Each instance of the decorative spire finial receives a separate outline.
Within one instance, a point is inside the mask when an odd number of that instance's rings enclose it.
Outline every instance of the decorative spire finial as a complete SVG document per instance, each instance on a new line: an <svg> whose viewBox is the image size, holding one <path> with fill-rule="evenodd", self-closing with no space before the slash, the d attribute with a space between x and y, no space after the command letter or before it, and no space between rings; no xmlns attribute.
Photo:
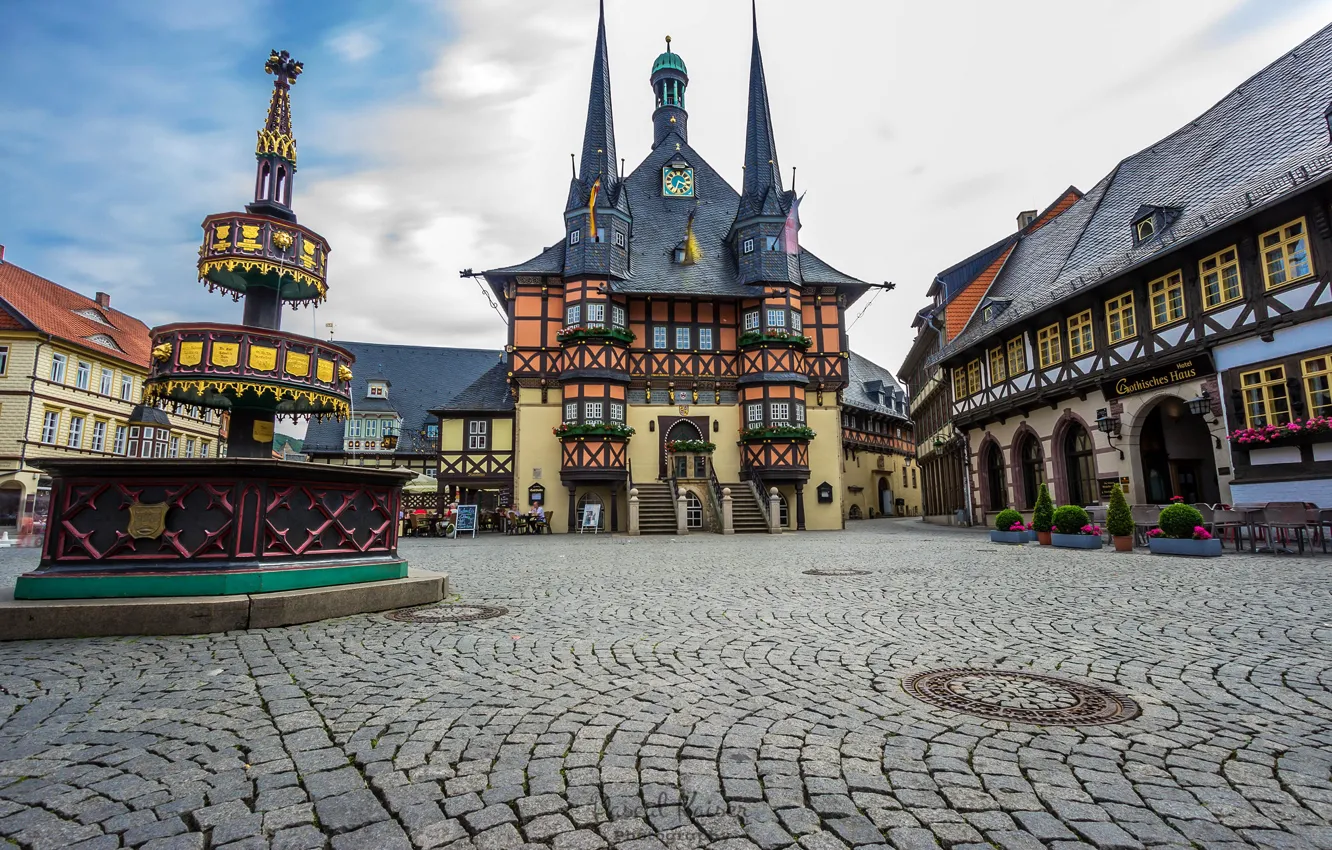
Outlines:
<svg viewBox="0 0 1332 850"><path fill-rule="evenodd" d="M291 125L290 102L289 90L303 71L303 63L293 60L288 51L272 50L265 64L265 72L276 77L265 126L259 131L256 156L275 155L294 164L296 160L296 145Z"/></svg>
<svg viewBox="0 0 1332 850"><path fill-rule="evenodd" d="M667 52L671 52L671 46L672 39L669 34L665 36L665 39Z"/></svg>
<svg viewBox="0 0 1332 850"><path fill-rule="evenodd" d="M293 60L287 50L280 51L272 50L270 56L266 62L265 67L266 73L277 76L279 84L291 85L296 83L298 77L303 71L303 63Z"/></svg>

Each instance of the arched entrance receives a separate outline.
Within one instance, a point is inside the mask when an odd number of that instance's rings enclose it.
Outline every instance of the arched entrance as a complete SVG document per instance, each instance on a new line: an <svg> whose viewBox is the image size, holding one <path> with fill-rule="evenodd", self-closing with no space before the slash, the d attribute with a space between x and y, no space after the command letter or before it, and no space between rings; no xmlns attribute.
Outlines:
<svg viewBox="0 0 1332 850"><path fill-rule="evenodd" d="M1034 433L1028 432L1023 435L1016 452L1018 473L1015 477L1021 482L1015 481L1015 494L1022 508L1031 509L1035 507L1040 485L1045 483L1045 466L1040 440Z"/></svg>
<svg viewBox="0 0 1332 850"><path fill-rule="evenodd" d="M986 477L984 489L986 500L985 509L994 512L1003 511L1008 505L1006 481L1006 472L1002 452L997 443L989 442L984 446L982 464Z"/></svg>
<svg viewBox="0 0 1332 850"><path fill-rule="evenodd" d="M659 479L668 479L670 455L667 447L673 442L681 440L705 440L706 419L701 425L692 418L680 418L675 420L667 427L664 423L657 428L661 434Z"/></svg>
<svg viewBox="0 0 1332 850"><path fill-rule="evenodd" d="M1066 503L1082 506L1090 505L1097 500L1097 486L1094 453L1094 445L1087 431L1080 423L1073 422L1068 425L1063 438L1063 455L1067 498Z"/></svg>
<svg viewBox="0 0 1332 850"><path fill-rule="evenodd" d="M888 476L879 476L878 484L879 511L882 516L892 516L894 504L892 491L888 481Z"/></svg>
<svg viewBox="0 0 1332 850"><path fill-rule="evenodd" d="M1216 473L1211 436L1203 417L1191 414L1183 401L1175 397L1163 397L1142 417L1138 445L1143 477L1142 495L1149 504L1165 504L1174 496L1179 495L1188 503L1215 503L1220 501L1219 482Z"/></svg>
<svg viewBox="0 0 1332 850"><path fill-rule="evenodd" d="M0 485L0 527L17 527L21 511L24 492L21 483L14 481L7 481Z"/></svg>

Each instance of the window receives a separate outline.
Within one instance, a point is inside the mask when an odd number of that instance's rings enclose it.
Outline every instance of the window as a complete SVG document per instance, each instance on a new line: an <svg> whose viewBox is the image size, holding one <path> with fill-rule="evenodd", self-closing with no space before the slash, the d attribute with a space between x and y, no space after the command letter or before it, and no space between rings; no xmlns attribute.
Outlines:
<svg viewBox="0 0 1332 850"><path fill-rule="evenodd" d="M488 445L488 421L484 420L473 420L468 423L468 450L485 450Z"/></svg>
<svg viewBox="0 0 1332 850"><path fill-rule="evenodd" d="M170 439L169 457L174 458L179 457L180 441L179 436L173 436Z"/></svg>
<svg viewBox="0 0 1332 850"><path fill-rule="evenodd" d="M795 421L799 424L803 425L806 420L806 409L804 404L798 402L793 405L793 410Z"/></svg>
<svg viewBox="0 0 1332 850"><path fill-rule="evenodd" d="M578 406L577 402L569 402L565 404L565 408L564 421L570 423L576 423L578 418Z"/></svg>
<svg viewBox="0 0 1332 850"><path fill-rule="evenodd" d="M781 250L781 240L779 236L764 236L763 239L764 251L771 252L776 252Z"/></svg>
<svg viewBox="0 0 1332 850"><path fill-rule="evenodd" d="M85 419L81 416L72 416L67 441L67 446L73 448L82 448L82 443L83 431Z"/></svg>
<svg viewBox="0 0 1332 850"><path fill-rule="evenodd" d="M605 323L605 305L598 303L591 303L587 305L587 321L589 326L596 327L603 327Z"/></svg>
<svg viewBox="0 0 1332 850"><path fill-rule="evenodd" d="M3 376L7 371L7 363L9 350L9 346L0 346L0 376Z"/></svg>
<svg viewBox="0 0 1332 850"><path fill-rule="evenodd" d="M621 248L625 247L625 236L623 232L618 231L614 231L613 236L613 243L615 247Z"/></svg>
<svg viewBox="0 0 1332 850"><path fill-rule="evenodd" d="M783 308L769 308L767 311L767 323L770 328L785 328L787 323L786 318L787 311Z"/></svg>
<svg viewBox="0 0 1332 850"><path fill-rule="evenodd" d="M386 398L388 390L387 384L380 382L373 382L368 385L367 394L367 398Z"/></svg>
<svg viewBox="0 0 1332 850"><path fill-rule="evenodd" d="M1204 309L1212 309L1242 297L1242 287L1236 247L1232 246L1200 261L1199 269Z"/></svg>
<svg viewBox="0 0 1332 850"><path fill-rule="evenodd" d="M107 423L103 421L96 421L93 426L92 441L91 447L93 451L100 452L105 451L105 442Z"/></svg>
<svg viewBox="0 0 1332 850"><path fill-rule="evenodd" d="M76 388L87 390L90 386L91 368L91 364L86 362L79 362L76 371Z"/></svg>
<svg viewBox="0 0 1332 850"><path fill-rule="evenodd" d="M603 406L601 402L584 402L585 423L590 424L599 424L602 422L603 410Z"/></svg>
<svg viewBox="0 0 1332 850"><path fill-rule="evenodd" d="M1307 393L1308 413L1312 416L1327 416L1332 414L1332 356L1323 355L1305 360L1301 363Z"/></svg>
<svg viewBox="0 0 1332 850"><path fill-rule="evenodd" d="M126 426L120 425L116 425L115 430L113 452L117 455L124 455L126 450Z"/></svg>
<svg viewBox="0 0 1332 850"><path fill-rule="evenodd" d="M1262 235L1259 240L1266 287L1270 289L1312 275L1313 267L1308 251L1307 231L1304 217Z"/></svg>
<svg viewBox="0 0 1332 850"><path fill-rule="evenodd" d="M953 376L954 394L955 400L959 400L968 396L966 389L966 373L964 367L958 367L953 370Z"/></svg>
<svg viewBox="0 0 1332 850"><path fill-rule="evenodd" d="M980 360L973 360L967 366L967 383L968 395L973 395L979 392L981 388Z"/></svg>
<svg viewBox="0 0 1332 850"><path fill-rule="evenodd" d="M914 489L918 487L917 480L917 471L915 467L911 467L911 487Z"/></svg>
<svg viewBox="0 0 1332 850"><path fill-rule="evenodd" d="M56 353L52 357L52 361L50 377L51 381L57 383L64 383L66 366L67 359L65 355Z"/></svg>
<svg viewBox="0 0 1332 850"><path fill-rule="evenodd" d="M684 327L677 327L675 337L675 349L689 349L691 335L690 328Z"/></svg>
<svg viewBox="0 0 1332 850"><path fill-rule="evenodd" d="M366 439L370 441L377 441L380 435L380 420L372 418L366 418L364 426L364 431Z"/></svg>
<svg viewBox="0 0 1332 850"><path fill-rule="evenodd" d="M691 491L686 491L686 524L688 528L694 528L701 529L703 525L703 508L702 503L697 496Z"/></svg>
<svg viewBox="0 0 1332 850"><path fill-rule="evenodd" d="M210 449L210 443L205 440L201 440L199 446L199 455L201 458L205 458L209 457Z"/></svg>
<svg viewBox="0 0 1332 850"><path fill-rule="evenodd" d="M568 240L568 245L576 245L580 243L581 235L581 231L576 229L570 232Z"/></svg>
<svg viewBox="0 0 1332 850"><path fill-rule="evenodd" d="M1043 368L1059 363L1062 359L1062 353L1060 347L1060 329L1057 323L1038 330L1038 353L1040 365Z"/></svg>
<svg viewBox="0 0 1332 850"><path fill-rule="evenodd" d="M753 238L743 240L742 246L742 253L747 254L753 253L755 247Z"/></svg>
<svg viewBox="0 0 1332 850"><path fill-rule="evenodd" d="M154 428L150 427L143 427L143 441L151 441L153 438L155 433Z"/></svg>
<svg viewBox="0 0 1332 850"><path fill-rule="evenodd" d="M982 312L982 323L988 323L994 319L994 307L991 305L987 305Z"/></svg>
<svg viewBox="0 0 1332 850"><path fill-rule="evenodd" d="M790 404L787 402L773 402L770 409L771 421L774 423L785 423L790 421Z"/></svg>
<svg viewBox="0 0 1332 850"><path fill-rule="evenodd" d="M751 427L761 427L763 423L763 408L761 403L750 403L746 409L746 418L747 424Z"/></svg>
<svg viewBox="0 0 1332 850"><path fill-rule="evenodd" d="M102 395L109 396L112 391L114 375L113 369L103 368L101 372L99 391ZM0 368L0 372L3 372L3 368Z"/></svg>
<svg viewBox="0 0 1332 850"><path fill-rule="evenodd" d="M799 309L793 309L791 312L791 327L793 331L800 332L802 331L802 316Z"/></svg>
<svg viewBox="0 0 1332 850"><path fill-rule="evenodd" d="M1251 428L1270 424L1275 425L1284 425L1290 421L1290 415L1284 367L1280 366L1274 366L1241 374L1240 379L1244 397L1246 425Z"/></svg>
<svg viewBox="0 0 1332 850"><path fill-rule="evenodd" d="M698 335L699 349L704 350L713 350L713 332L711 328L699 328Z"/></svg>
<svg viewBox="0 0 1332 850"><path fill-rule="evenodd" d="M193 458L195 453L195 442L194 438L187 438L185 442L185 458Z"/></svg>
<svg viewBox="0 0 1332 850"><path fill-rule="evenodd" d="M1006 372L1005 355L1003 347L999 346L990 350L989 355L990 377L991 384L1006 380L1007 376Z"/></svg>
<svg viewBox="0 0 1332 850"><path fill-rule="evenodd" d="M1090 309L1070 318L1068 322L1070 357L1076 357L1091 352L1093 348L1092 316Z"/></svg>
<svg viewBox="0 0 1332 850"><path fill-rule="evenodd" d="M362 420L359 418L353 418L348 421L348 437L352 439L359 439L361 432L361 426Z"/></svg>
<svg viewBox="0 0 1332 850"><path fill-rule="evenodd" d="M1185 314L1182 274L1179 270L1149 283L1149 292L1152 315L1152 324L1154 328L1169 324L1184 318Z"/></svg>
<svg viewBox="0 0 1332 850"><path fill-rule="evenodd" d="M1134 297L1132 292L1127 292L1116 298L1110 299L1105 303L1108 340L1113 344L1136 336L1136 328L1134 310Z"/></svg>
<svg viewBox="0 0 1332 850"><path fill-rule="evenodd" d="M581 307L577 305L566 307L566 326L575 326L579 325L581 317Z"/></svg>
<svg viewBox="0 0 1332 850"><path fill-rule="evenodd" d="M1012 377L1026 371L1025 352L1024 341L1022 337L1016 337L1008 341L1007 346L1008 372Z"/></svg>
<svg viewBox="0 0 1332 850"><path fill-rule="evenodd" d="M131 376L127 375L123 375L121 380L120 399L128 401L132 400L133 384Z"/></svg>
<svg viewBox="0 0 1332 850"><path fill-rule="evenodd" d="M59 425L60 414L58 412L47 410L44 416L41 439L41 443L53 445L55 443Z"/></svg>
<svg viewBox="0 0 1332 850"><path fill-rule="evenodd" d="M612 324L616 327L623 328L626 324L626 316L624 308L613 304L612 309Z"/></svg>
<svg viewBox="0 0 1332 850"><path fill-rule="evenodd" d="M609 405L609 414L611 422L623 423L625 420L625 409L624 404L612 402Z"/></svg>
<svg viewBox="0 0 1332 850"><path fill-rule="evenodd" d="M656 349L667 349L667 328L663 326L655 326L653 329L653 347Z"/></svg>
<svg viewBox="0 0 1332 850"><path fill-rule="evenodd" d="M744 330L757 330L760 326L758 311L751 311L744 314Z"/></svg>
<svg viewBox="0 0 1332 850"><path fill-rule="evenodd" d="M1155 232L1154 220L1150 217L1137 222L1135 231L1137 241L1142 242L1151 238Z"/></svg>
<svg viewBox="0 0 1332 850"><path fill-rule="evenodd" d="M439 424L428 424L426 427L426 435L428 438L435 439L439 436Z"/></svg>

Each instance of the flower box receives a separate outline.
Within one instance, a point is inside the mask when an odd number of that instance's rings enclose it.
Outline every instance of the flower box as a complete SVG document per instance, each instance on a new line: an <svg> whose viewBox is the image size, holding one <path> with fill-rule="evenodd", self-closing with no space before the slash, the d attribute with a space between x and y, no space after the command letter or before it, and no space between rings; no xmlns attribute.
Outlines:
<svg viewBox="0 0 1332 850"><path fill-rule="evenodd" d="M632 343L636 338L636 334L629 330L615 327L601 327L567 326L560 329L556 335L558 341L563 342L583 340L613 340L626 343Z"/></svg>
<svg viewBox="0 0 1332 850"><path fill-rule="evenodd" d="M778 344L787 345L807 350L813 343L811 338L798 333L779 331L760 332L751 330L742 333L738 340L738 346L743 347L765 344Z"/></svg>
<svg viewBox="0 0 1332 850"><path fill-rule="evenodd" d="M782 440L810 440L816 436L816 432L811 428L804 426L771 426L763 427L747 428L740 433L740 440L746 442L775 439Z"/></svg>
<svg viewBox="0 0 1332 850"><path fill-rule="evenodd" d="M1029 541L1028 532L1024 531L1006 531L990 530L990 541L995 543L1023 545Z"/></svg>
<svg viewBox="0 0 1332 850"><path fill-rule="evenodd" d="M1102 549L1102 537L1097 534L1063 534L1056 532L1051 535L1054 547L1077 549Z"/></svg>
<svg viewBox="0 0 1332 850"><path fill-rule="evenodd" d="M605 437L627 439L635 433L635 429L629 426L617 423L585 424L563 423L552 430L553 435L561 439L579 437Z"/></svg>
<svg viewBox="0 0 1332 850"><path fill-rule="evenodd" d="M1222 542L1219 538L1205 539L1206 540L1168 538L1163 536L1150 537L1148 543L1151 553L1156 554L1203 557L1219 557L1222 553Z"/></svg>

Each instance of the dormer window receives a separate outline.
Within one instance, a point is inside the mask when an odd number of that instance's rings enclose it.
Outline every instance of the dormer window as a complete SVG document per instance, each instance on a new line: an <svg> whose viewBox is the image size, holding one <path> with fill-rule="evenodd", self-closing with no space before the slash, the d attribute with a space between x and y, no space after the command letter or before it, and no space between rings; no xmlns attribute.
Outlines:
<svg viewBox="0 0 1332 850"><path fill-rule="evenodd" d="M982 312L982 319L983 323L989 323L994 319L995 313L994 305L987 305Z"/></svg>
<svg viewBox="0 0 1332 850"><path fill-rule="evenodd" d="M369 382L367 389L367 398L386 398L388 393L388 384L385 382Z"/></svg>
<svg viewBox="0 0 1332 850"><path fill-rule="evenodd" d="M1140 243L1147 241L1155 234L1155 224L1153 218L1150 217L1137 222L1135 230L1136 241Z"/></svg>
<svg viewBox="0 0 1332 850"><path fill-rule="evenodd" d="M1133 219L1132 229L1134 245L1137 246L1159 237L1165 233L1182 212L1181 208L1150 205L1143 204L1138 210Z"/></svg>

